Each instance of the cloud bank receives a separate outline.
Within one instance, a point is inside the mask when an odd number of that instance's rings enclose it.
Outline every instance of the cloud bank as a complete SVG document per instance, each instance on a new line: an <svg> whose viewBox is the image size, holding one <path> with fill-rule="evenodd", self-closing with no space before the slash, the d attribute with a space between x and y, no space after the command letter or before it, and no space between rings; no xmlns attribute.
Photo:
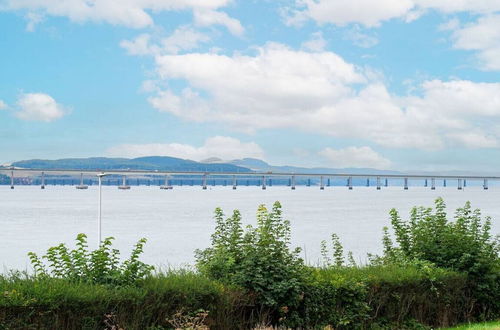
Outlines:
<svg viewBox="0 0 500 330"><path fill-rule="evenodd" d="M462 146L470 148L494 148L500 136L498 128L500 113L500 83L480 83L464 80L428 80L415 87L415 94L402 97L391 93L383 81L369 70L352 65L333 52L321 51L295 50L280 44L270 43L258 48L257 54L253 56L236 53L231 56L211 53L193 53L178 55L155 55L157 78L166 82L179 81L188 86L179 90L170 88L159 90L149 98L150 105L162 112L166 112L190 121L227 123L235 129L249 133L265 129L291 128L335 137L363 139L385 147L437 150L452 146ZM467 136L457 137L457 133L468 132Z"/></svg>
<svg viewBox="0 0 500 330"><path fill-rule="evenodd" d="M218 10L230 4L231 0L104 0L93 1L83 0L64 1L60 0L4 0L0 10L22 10L27 12L28 25L27 29L32 31L37 23L43 20L43 16L50 16L65 17L74 22L80 23L91 22L101 22L133 28L143 28L154 25L154 20L151 14L166 11L192 10L196 24L201 26L220 25L227 27L230 32L240 36L244 30L239 21L230 17L225 13Z"/></svg>
<svg viewBox="0 0 500 330"><path fill-rule="evenodd" d="M253 142L242 142L236 138L221 136L216 136L207 139L202 146L198 147L187 144L176 143L156 144L123 144L108 149L107 154L114 157L127 157L131 158L147 156L168 156L199 161L212 157L217 157L226 160L240 159L247 157L263 159L264 153L260 146Z"/></svg>
<svg viewBox="0 0 500 330"><path fill-rule="evenodd" d="M365 146L363 147L349 147L341 149L326 148L320 151L319 154L328 160L330 166L340 168L346 168L350 167L363 168L388 169L391 165L391 161L379 154L369 147Z"/></svg>

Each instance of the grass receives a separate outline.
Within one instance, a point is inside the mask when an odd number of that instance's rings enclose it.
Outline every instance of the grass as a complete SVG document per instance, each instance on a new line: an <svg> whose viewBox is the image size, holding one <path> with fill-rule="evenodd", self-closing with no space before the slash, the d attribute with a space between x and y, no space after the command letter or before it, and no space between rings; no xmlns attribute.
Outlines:
<svg viewBox="0 0 500 330"><path fill-rule="evenodd" d="M496 321L498 322L491 322L474 324L464 325L459 326L451 328L443 329L444 330L500 330L500 321Z"/></svg>

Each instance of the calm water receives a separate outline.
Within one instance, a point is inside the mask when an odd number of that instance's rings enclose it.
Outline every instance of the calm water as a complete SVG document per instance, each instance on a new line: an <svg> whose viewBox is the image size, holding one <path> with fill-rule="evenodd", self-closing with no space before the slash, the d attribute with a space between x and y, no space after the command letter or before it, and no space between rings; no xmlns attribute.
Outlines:
<svg viewBox="0 0 500 330"><path fill-rule="evenodd" d="M375 188L355 187L352 192L343 187L327 187L324 192L315 187L299 187L293 192L287 187L270 187L264 192L258 187L240 187L235 192L229 187L217 187L204 191L199 187L177 187L169 191L160 191L158 187L134 187L129 191L120 191L115 187L103 187L103 236L116 236L116 246L128 255L132 245L141 237L148 238L144 256L144 261L161 266L177 266L193 263L193 250L208 246L214 225L212 214L215 207L220 206L228 213L235 208L241 210L245 223L254 223L256 209L259 204L270 204L277 200L282 202L285 216L291 221L294 244L303 247L308 262L315 263L318 259L320 242L334 232L340 236L346 249L352 251L358 259L364 260L367 252L380 252L381 228L389 224L388 211L395 206L406 216L413 205L430 205L437 196L445 197L450 212L469 200L485 214L493 217L493 230L495 234L500 233L500 187L492 187L488 192L476 187L469 187L462 191L452 188L439 188L435 191L421 187L411 187L408 192L399 187L389 187L377 192ZM87 233L92 246L96 245L97 188L91 186L89 190L79 191L73 187L49 186L43 192L39 187L19 186L12 191L6 186L0 186L0 266L7 268L28 269L29 263L26 254L30 251L41 253L48 247L60 242L71 244L78 233Z"/></svg>

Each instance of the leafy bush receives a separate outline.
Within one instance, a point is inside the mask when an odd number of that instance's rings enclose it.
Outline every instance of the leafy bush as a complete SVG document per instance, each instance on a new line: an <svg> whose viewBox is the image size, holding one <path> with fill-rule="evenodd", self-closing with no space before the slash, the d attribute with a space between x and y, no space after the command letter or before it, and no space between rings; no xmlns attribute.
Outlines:
<svg viewBox="0 0 500 330"><path fill-rule="evenodd" d="M479 209L473 210L468 201L463 208L456 209L455 221L448 221L444 201L439 197L435 202L435 211L431 208L416 207L412 209L409 221L402 221L398 212L394 209L390 211L392 227L397 245L395 246L387 228L384 228L384 254L382 258L375 258L374 263L402 263L418 260L428 261L436 266L466 273L468 277L470 293L472 299L470 307L466 309L472 313L487 318L496 315L500 312L500 245L498 237L491 236L491 218L482 219Z"/></svg>
<svg viewBox="0 0 500 330"><path fill-rule="evenodd" d="M154 267L141 262L139 258L142 253L146 239L140 239L133 249L130 258L121 263L119 256L119 251L111 248L113 237L108 237L101 243L99 248L93 251L89 251L87 241L87 236L84 234L79 234L76 239L76 248L72 250L68 249L65 244L60 244L48 249L46 254L40 258L32 251L28 254L35 271L35 276L42 277L50 277L59 278L75 282L83 282L99 284L124 285L130 285L134 284L139 280L151 275ZM48 266L43 263L42 259L48 260Z"/></svg>
<svg viewBox="0 0 500 330"><path fill-rule="evenodd" d="M368 291L368 287L364 281L357 278L353 278L336 273L335 268L326 269L312 268L305 285L304 295L297 310L299 316L292 325L296 328L313 329L321 329L329 326L335 329L347 329L358 328L369 319L370 306L367 301Z"/></svg>
<svg viewBox="0 0 500 330"><path fill-rule="evenodd" d="M300 248L290 249L290 222L283 219L280 202L275 202L270 213L263 204L257 210L257 227L248 226L244 231L241 222L241 214L236 209L232 216L226 219L221 209L217 208L215 212L216 227L212 239L212 246L202 251L196 251L197 268L202 274L225 283L243 288L250 294L255 296L258 305L265 309L269 310L271 322L279 319L283 322L294 317L288 312L297 305L301 297L306 269L302 260L299 256Z"/></svg>
<svg viewBox="0 0 500 330"><path fill-rule="evenodd" d="M466 287L466 276L459 273L441 268L426 260L403 258L398 258L397 261L371 257L373 261L371 265L357 266L351 252L345 253L339 238L336 234L331 234L331 251L326 241L321 241L321 253L323 261L323 267L313 269L314 281L306 291L303 314L306 321L315 326L330 325L338 329L363 327L377 329L426 329L425 325L438 326L445 326L463 321L463 316L459 313L467 306L468 298L464 293Z"/></svg>
<svg viewBox="0 0 500 330"><path fill-rule="evenodd" d="M321 241L321 253L323 265L325 267L342 267L347 264L352 267L357 266L352 253L350 250L347 254L347 258L344 255L344 249L337 234L331 234L332 251L330 256L330 251L327 243L325 240ZM346 259L348 260L346 264Z"/></svg>

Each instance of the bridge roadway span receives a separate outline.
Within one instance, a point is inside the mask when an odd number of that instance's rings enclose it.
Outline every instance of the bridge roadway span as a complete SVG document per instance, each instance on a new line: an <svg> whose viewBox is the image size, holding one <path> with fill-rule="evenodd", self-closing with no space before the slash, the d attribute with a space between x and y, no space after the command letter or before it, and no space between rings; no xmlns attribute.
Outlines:
<svg viewBox="0 0 500 330"><path fill-rule="evenodd" d="M377 181L376 186L379 191L381 188L381 179L385 179L385 186L388 186L387 179L404 179L404 189L408 189L408 180L412 179L425 180L425 186L429 185L427 180L431 179L431 189L435 189L435 179L443 180L443 185L446 186L446 180L457 180L459 191L466 185L467 180L477 181L482 180L484 189L488 190L488 180L496 181L500 180L500 176L460 175L444 175L412 174L400 173L402 174L360 173L355 174L349 173L293 173L285 172L217 172L195 171L172 171L150 170L93 170L71 169L35 169L13 168L0 168L0 173L11 176L11 188L14 189L14 177L38 176L41 175L42 179L42 190L45 185L45 175L80 175L81 179L80 187L84 187L83 182L83 176L95 176L101 178L108 175L112 175L123 176L123 183L122 188L127 187L125 178L133 176L165 176L165 184L163 188L171 188L168 183L170 177L187 175L192 176L197 176L201 178L203 189L207 189L207 177L233 177L233 189L236 189L237 183L237 177L243 177L248 178L253 177L261 178L262 188L266 189L267 181L269 178L286 177L290 178L290 186L295 190L295 181L297 177L302 178L316 178L320 179L320 188L324 189L325 183L324 178L346 178L349 189L352 189L353 183L353 178L366 178L369 186L369 178L376 178Z"/></svg>
<svg viewBox="0 0 500 330"><path fill-rule="evenodd" d="M82 174L87 176L110 175L133 176L145 175L164 176L188 175L195 176L232 176L255 177L305 177L326 178L330 177L343 178L370 178L411 179L439 179L486 180L500 180L500 176L462 175L442 175L420 174L390 174L358 173L354 174L348 173L312 173L274 172L270 171L266 172L216 172L194 171L172 171L150 170L92 170L70 169L33 169L11 168L1 168L0 173L7 175L18 173L22 176L33 175L39 175L42 173L49 175L78 175Z"/></svg>

